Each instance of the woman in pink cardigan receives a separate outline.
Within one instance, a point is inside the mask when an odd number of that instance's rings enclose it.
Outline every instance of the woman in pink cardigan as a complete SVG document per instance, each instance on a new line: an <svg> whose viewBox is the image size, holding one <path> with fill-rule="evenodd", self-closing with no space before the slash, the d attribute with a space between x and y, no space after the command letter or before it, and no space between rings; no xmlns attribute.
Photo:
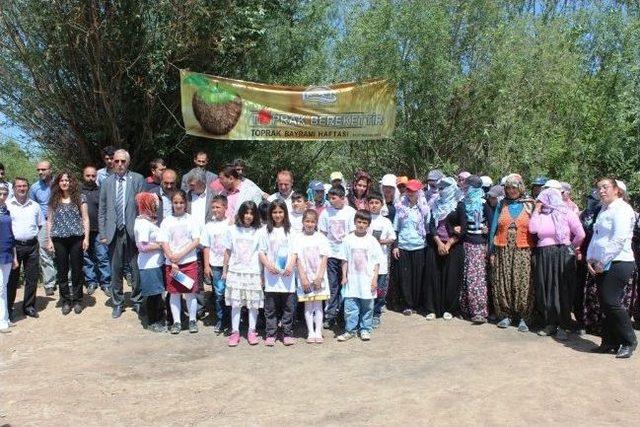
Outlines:
<svg viewBox="0 0 640 427"><path fill-rule="evenodd" d="M576 258L580 259L579 247L585 237L585 233L577 214L570 209L563 200L561 192L554 188L547 188L539 194L534 212L529 223L529 229L530 233L537 235L538 240L535 252L534 279L537 309L543 320L545 327L537 333L542 336L555 335L558 340L567 340L566 330L571 326L571 314L576 284Z"/></svg>

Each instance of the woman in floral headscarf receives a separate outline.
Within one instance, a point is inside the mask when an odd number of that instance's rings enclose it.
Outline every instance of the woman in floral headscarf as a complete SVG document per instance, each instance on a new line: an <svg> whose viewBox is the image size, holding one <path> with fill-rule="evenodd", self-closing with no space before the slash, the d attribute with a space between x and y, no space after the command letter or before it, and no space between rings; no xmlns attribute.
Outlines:
<svg viewBox="0 0 640 427"><path fill-rule="evenodd" d="M521 318L517 329L522 332L529 332L527 322L530 322L535 307L534 292L531 279L531 251L534 246L533 238L529 230L529 222L534 206L534 201L524 196L525 188L521 176L517 174L511 174L505 177L505 198L498 203L492 221L489 243L491 256L494 309L497 316L501 319L497 326L501 328L507 328L517 318Z"/></svg>
<svg viewBox="0 0 640 427"><path fill-rule="evenodd" d="M347 199L350 206L357 210L368 210L367 194L368 195L371 183L371 177L367 172L360 170L355 173L352 183L351 190L347 196Z"/></svg>
<svg viewBox="0 0 640 427"><path fill-rule="evenodd" d="M433 204L431 226L431 234L436 247L436 259L435 280L433 300L433 307L426 307L430 312L427 316L427 320L432 320L440 316L449 321L459 310L459 288L463 278L464 258L464 250L460 242L462 218L465 214L464 205L459 202L461 194L454 178L447 177L440 180L438 184L439 196Z"/></svg>
<svg viewBox="0 0 640 427"><path fill-rule="evenodd" d="M556 335L557 339L564 340L568 339L566 330L570 328L572 307L574 302L576 283L576 255L585 236L583 228L577 215L563 200L561 192L554 188L545 188L538 196L534 212L529 222L529 231L538 237L535 258L534 278L537 308L544 322L545 328L537 333L542 336Z"/></svg>

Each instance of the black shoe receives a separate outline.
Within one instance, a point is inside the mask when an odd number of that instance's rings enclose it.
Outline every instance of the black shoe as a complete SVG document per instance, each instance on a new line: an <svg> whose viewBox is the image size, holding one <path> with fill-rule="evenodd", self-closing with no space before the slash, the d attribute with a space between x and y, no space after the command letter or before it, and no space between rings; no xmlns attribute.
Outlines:
<svg viewBox="0 0 640 427"><path fill-rule="evenodd" d="M24 310L24 314L27 316L34 318L39 318L39 315L37 311L34 307L29 307Z"/></svg>
<svg viewBox="0 0 640 427"><path fill-rule="evenodd" d="M79 314L83 311L84 307L83 307L82 303L78 302L76 304L75 302L73 309L75 313L75 314Z"/></svg>
<svg viewBox="0 0 640 427"><path fill-rule="evenodd" d="M616 358L620 358L621 359L626 358L630 358L632 355L637 345L638 344L633 344L635 345L621 345L616 355Z"/></svg>
<svg viewBox="0 0 640 427"><path fill-rule="evenodd" d="M87 295L93 295L93 293L97 290L98 286L97 284L89 284L87 287Z"/></svg>
<svg viewBox="0 0 640 427"><path fill-rule="evenodd" d="M113 307L112 316L113 319L119 318L122 314L123 310L123 306L121 305L117 305Z"/></svg>
<svg viewBox="0 0 640 427"><path fill-rule="evenodd" d="M203 308L202 308L198 310L196 316L197 320L201 320L205 318L207 314L205 309Z"/></svg>
<svg viewBox="0 0 640 427"><path fill-rule="evenodd" d="M55 293L55 289L53 288L46 287L45 290L45 295L48 296L54 296Z"/></svg>
<svg viewBox="0 0 640 427"><path fill-rule="evenodd" d="M214 333L219 334L222 332L223 332L223 327L221 322L219 321L215 323L213 328L214 332Z"/></svg>
<svg viewBox="0 0 640 427"><path fill-rule="evenodd" d="M617 347L613 345L603 343L599 346L590 350L591 353L597 353L602 354L615 353L617 349Z"/></svg>
<svg viewBox="0 0 640 427"><path fill-rule="evenodd" d="M61 309L63 315L67 315L71 312L72 308L70 303L66 302L64 302Z"/></svg>
<svg viewBox="0 0 640 427"><path fill-rule="evenodd" d="M111 296L112 298L111 288L106 286L100 288L102 289L102 290L105 295L110 298Z"/></svg>
<svg viewBox="0 0 640 427"><path fill-rule="evenodd" d="M325 329L329 330L333 328L334 322L329 320L325 320L323 323L323 329Z"/></svg>
<svg viewBox="0 0 640 427"><path fill-rule="evenodd" d="M141 309L141 305L139 304L133 304L132 309L135 313L140 314Z"/></svg>

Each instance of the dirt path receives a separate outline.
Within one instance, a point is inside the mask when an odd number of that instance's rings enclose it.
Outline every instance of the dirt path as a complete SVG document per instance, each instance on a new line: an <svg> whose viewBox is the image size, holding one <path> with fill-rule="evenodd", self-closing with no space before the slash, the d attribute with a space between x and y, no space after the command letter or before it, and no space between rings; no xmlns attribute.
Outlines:
<svg viewBox="0 0 640 427"><path fill-rule="evenodd" d="M640 421L640 353L628 361L586 352L597 339L573 337L565 344L531 334L519 334L513 327L503 332L492 325L473 326L461 320L428 322L417 316L407 318L395 313L386 313L371 342L351 341L341 344L332 339L321 345L309 345L300 340L294 347L250 347L244 339L238 349L227 348L225 339L202 327L199 334L156 335L141 328L134 313L128 309L120 320L112 320L103 294L97 294L83 314L63 317L52 298L39 297L39 305L48 304L39 319L21 319L10 334L0 334L0 424L23 425L237 425L350 424L461 425L588 424L637 425Z"/></svg>

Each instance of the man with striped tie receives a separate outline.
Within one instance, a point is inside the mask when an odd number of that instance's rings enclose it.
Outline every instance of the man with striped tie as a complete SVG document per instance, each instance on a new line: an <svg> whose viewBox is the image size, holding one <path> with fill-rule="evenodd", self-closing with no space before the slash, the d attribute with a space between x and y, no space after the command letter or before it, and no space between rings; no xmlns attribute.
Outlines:
<svg viewBox="0 0 640 427"><path fill-rule="evenodd" d="M126 150L120 149L113 154L113 173L106 178L100 186L99 218L99 231L101 242L108 245L111 268L111 287L110 291L113 307L112 318L119 318L124 308L123 279L123 267L127 262L131 268L131 301L134 311L139 312L143 298L140 293L139 282L139 272L137 264L137 250L134 238L134 224L137 213L135 198L137 194L144 191L144 178L139 174L128 170L130 162L130 155Z"/></svg>

